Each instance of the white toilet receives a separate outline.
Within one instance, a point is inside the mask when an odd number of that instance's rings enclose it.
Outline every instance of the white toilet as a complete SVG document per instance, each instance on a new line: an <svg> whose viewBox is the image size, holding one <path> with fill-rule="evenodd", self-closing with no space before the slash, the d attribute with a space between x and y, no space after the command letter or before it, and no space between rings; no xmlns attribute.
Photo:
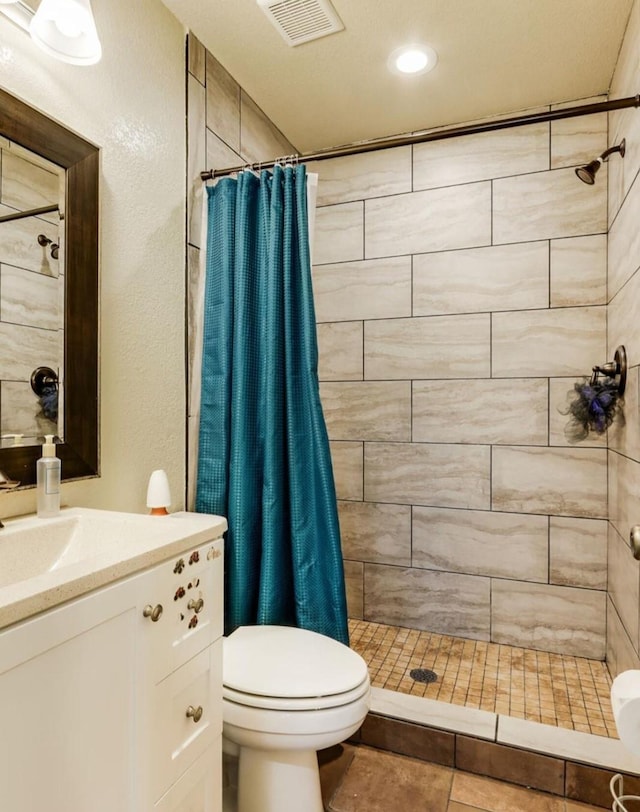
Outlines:
<svg viewBox="0 0 640 812"><path fill-rule="evenodd" d="M346 739L360 727L368 711L370 702L370 682L366 663L356 652L330 638L310 631L281 626L246 626L237 628L224 642L223 677L223 736L239 746L238 812L323 812L316 751L336 744Z"/></svg>

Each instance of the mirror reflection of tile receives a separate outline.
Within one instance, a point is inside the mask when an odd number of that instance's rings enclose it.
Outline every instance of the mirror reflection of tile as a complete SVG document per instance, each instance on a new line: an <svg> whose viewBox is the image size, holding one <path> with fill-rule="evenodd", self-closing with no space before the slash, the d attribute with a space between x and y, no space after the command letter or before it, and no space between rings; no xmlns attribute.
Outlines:
<svg viewBox="0 0 640 812"><path fill-rule="evenodd" d="M0 431L3 447L24 442L30 443L48 433L60 434L58 426L44 415L38 398L31 388L30 377L35 368L45 365L62 372L64 339L64 248L61 242L63 235L58 213L54 212L0 223L0 344L3 348L0 358ZM0 217L54 204L64 208L64 170L17 145L0 138Z"/></svg>

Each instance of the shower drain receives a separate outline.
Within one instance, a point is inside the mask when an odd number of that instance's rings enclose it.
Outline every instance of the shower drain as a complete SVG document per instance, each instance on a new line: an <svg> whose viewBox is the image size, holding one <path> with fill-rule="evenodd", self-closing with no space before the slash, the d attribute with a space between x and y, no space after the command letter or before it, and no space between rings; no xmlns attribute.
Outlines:
<svg viewBox="0 0 640 812"><path fill-rule="evenodd" d="M410 676L414 681L418 682L427 683L427 684L437 682L438 676L433 670L422 668L417 668L410 671Z"/></svg>

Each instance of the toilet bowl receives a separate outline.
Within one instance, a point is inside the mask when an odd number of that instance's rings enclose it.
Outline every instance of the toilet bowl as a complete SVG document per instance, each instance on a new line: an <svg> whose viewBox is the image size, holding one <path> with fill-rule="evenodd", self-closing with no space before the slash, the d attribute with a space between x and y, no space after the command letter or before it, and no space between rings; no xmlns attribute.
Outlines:
<svg viewBox="0 0 640 812"><path fill-rule="evenodd" d="M223 736L239 747L238 790L238 812L323 812L316 751L339 743L354 733L363 722L370 705L370 683L366 663L356 652L328 637L302 629L273 626L247 626L236 629L224 642L223 677Z"/></svg>

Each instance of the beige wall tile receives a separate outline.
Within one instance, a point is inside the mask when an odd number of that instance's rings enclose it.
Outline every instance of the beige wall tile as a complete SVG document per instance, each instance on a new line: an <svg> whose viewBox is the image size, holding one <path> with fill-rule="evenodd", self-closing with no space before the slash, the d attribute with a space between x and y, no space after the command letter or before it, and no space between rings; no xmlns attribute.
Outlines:
<svg viewBox="0 0 640 812"><path fill-rule="evenodd" d="M0 317L3 321L26 326L38 327L49 330L56 330L63 327L64 319L60 304L60 279L25 270L0 263L0 289L2 293L0 300Z"/></svg>
<svg viewBox="0 0 640 812"><path fill-rule="evenodd" d="M401 147L319 162L308 162L306 171L319 173L318 205L324 205L403 193L411 191L411 147Z"/></svg>
<svg viewBox="0 0 640 812"><path fill-rule="evenodd" d="M363 322L337 322L317 325L317 333L319 353L318 373L320 380L362 380L363 374Z"/></svg>
<svg viewBox="0 0 640 812"><path fill-rule="evenodd" d="M532 376L547 376L590 375L593 364L603 363L599 360L606 356L606 309L602 307L590 307L504 313L497 313L492 316L492 375L499 377L520 377L525 374Z"/></svg>
<svg viewBox="0 0 640 812"><path fill-rule="evenodd" d="M411 565L411 507L407 505L375 504L376 503L342 501L338 503L343 556L347 559L359 561L406 566Z"/></svg>
<svg viewBox="0 0 640 812"><path fill-rule="evenodd" d="M60 349L57 331L44 330L17 325L0 323L0 345L2 349L0 356L0 380L28 381L34 369L39 366L48 366L56 370L62 366L60 356Z"/></svg>
<svg viewBox="0 0 640 812"><path fill-rule="evenodd" d="M364 611L364 566L362 562L348 561L344 561L345 584L347 599L347 610L349 618L356 619L362 619Z"/></svg>
<svg viewBox="0 0 640 812"><path fill-rule="evenodd" d="M200 172L204 170L207 166L206 121L206 92L204 87L194 76L188 75L187 80L187 113L188 117L187 130L188 136L187 165L187 241L192 245L199 247L201 243L203 199L206 191L205 186L200 177Z"/></svg>
<svg viewBox="0 0 640 812"><path fill-rule="evenodd" d="M547 517L494 512L417 507L413 507L413 566L429 569L531 581L548 582L548 522Z"/></svg>
<svg viewBox="0 0 640 812"><path fill-rule="evenodd" d="M605 449L509 447L495 447L492 452L492 506L494 510L562 515L579 517L604 518L607 513L607 489L606 484L607 470L606 453Z"/></svg>
<svg viewBox="0 0 640 812"><path fill-rule="evenodd" d="M262 161L270 161L281 157L293 155L296 149L250 97L241 89L240 98L240 151L244 160L252 163Z"/></svg>
<svg viewBox="0 0 640 812"><path fill-rule="evenodd" d="M38 243L38 235L43 234L55 243L59 243L60 230L58 226L45 221L39 218L31 217L20 220L6 222L2 225L3 231L2 243L0 243L0 262L52 277L57 277L59 272L59 261L51 257L50 247L41 247ZM15 213L13 209L0 205L0 216Z"/></svg>
<svg viewBox="0 0 640 812"><path fill-rule="evenodd" d="M635 367L629 369L624 396L623 417L618 416L608 431L608 438L609 448L616 450L628 457L640 462L640 391L639 368Z"/></svg>
<svg viewBox="0 0 640 812"><path fill-rule="evenodd" d="M427 189L549 169L549 123L537 124L414 145L414 189Z"/></svg>
<svg viewBox="0 0 640 812"><path fill-rule="evenodd" d="M365 563L365 598L364 615L366 620L430 630L438 633L484 640L489 640L489 579L481 577Z"/></svg>
<svg viewBox="0 0 640 812"><path fill-rule="evenodd" d="M546 445L548 434L548 379L488 379L482 380L419 381L413 382L413 442L483 443L515 445Z"/></svg>
<svg viewBox="0 0 640 812"><path fill-rule="evenodd" d="M617 212L622 201L626 195L640 167L640 121L635 108L609 113L609 145L618 144L622 138L626 137L626 154L624 160L614 160L609 167L610 182L609 195L609 208L611 221ZM640 64L638 44L640 40L640 8L637 2L633 2L631 11L621 49L612 79L609 98L621 98L626 96L635 95L640 77Z"/></svg>
<svg viewBox="0 0 640 812"><path fill-rule="evenodd" d="M370 321L365 323L365 379L455 378L480 378L489 376L490 348L490 317L487 313L467 316L450 316Z"/></svg>
<svg viewBox="0 0 640 812"><path fill-rule="evenodd" d="M552 307L563 307L575 305L595 305L606 304L607 238L605 234L593 235L554 240L550 244L550 302Z"/></svg>
<svg viewBox="0 0 640 812"><path fill-rule="evenodd" d="M187 407L189 416L199 414L201 359L201 347L203 324L203 302L205 282L200 267L200 249L189 245L187 253L187 268L188 276L187 299L187 353L189 394Z"/></svg>
<svg viewBox="0 0 640 812"><path fill-rule="evenodd" d="M387 382L361 382L329 382L320 384L320 393L329 436L333 440L358 440L409 441L411 437L411 381Z"/></svg>
<svg viewBox="0 0 640 812"><path fill-rule="evenodd" d="M240 149L240 88L238 84L216 59L207 50L206 57L206 89L207 103L206 117L207 127L212 131L232 149L238 153Z"/></svg>
<svg viewBox="0 0 640 812"><path fill-rule="evenodd" d="M450 507L489 509L489 476L490 448L485 446L462 446L439 444L381 443L365 443L365 501Z"/></svg>
<svg viewBox="0 0 640 812"><path fill-rule="evenodd" d="M549 250L547 241L497 246L416 255L413 261L414 315L431 315L525 309L547 307L549 300Z"/></svg>
<svg viewBox="0 0 640 812"><path fill-rule="evenodd" d="M494 244L601 233L606 231L606 184L603 179L593 186L588 186L578 180L573 169L568 168L495 180L493 184L493 240Z"/></svg>
<svg viewBox="0 0 640 812"><path fill-rule="evenodd" d="M317 266L313 270L313 284L317 322L402 317L411 316L412 268L410 257L396 257L379 260L359 261Z"/></svg>
<svg viewBox="0 0 640 812"><path fill-rule="evenodd" d="M491 619L492 641L582 657L603 659L605 651L605 592L585 589L502 580L492 580L491 601Z"/></svg>
<svg viewBox="0 0 640 812"><path fill-rule="evenodd" d="M62 427L49 420L43 415L39 401L28 382L1 381L0 386L0 401L2 408L0 415L0 434L22 434L25 438L40 438L47 434L58 434L62 432Z"/></svg>
<svg viewBox="0 0 640 812"><path fill-rule="evenodd" d="M631 527L640 523L640 463L609 449L608 457L609 518L622 538L627 538Z"/></svg>
<svg viewBox="0 0 640 812"><path fill-rule="evenodd" d="M549 550L550 582L554 584L599 589L607 589L607 520L581 519L550 516L550 546Z"/></svg>
<svg viewBox="0 0 640 812"><path fill-rule="evenodd" d="M613 223L635 179L640 168L640 122L638 118L636 109L632 108L609 112L609 146L619 145L625 139L625 155L623 160L616 154L606 163L608 178L608 220L609 224ZM635 95L635 89L623 95ZM636 86L640 76L640 72L635 81Z"/></svg>
<svg viewBox="0 0 640 812"><path fill-rule="evenodd" d="M608 522L608 592L625 629L637 649L638 645L639 621L638 613L640 602L640 563L634 559L627 535L623 539L612 525Z"/></svg>
<svg viewBox="0 0 640 812"><path fill-rule="evenodd" d="M608 121L606 112L596 114L564 119L551 122L551 169L555 168L582 165L587 163L600 155L607 147ZM606 100L605 96L580 100L580 105L584 105ZM577 106L574 101L565 106Z"/></svg>
<svg viewBox="0 0 640 812"><path fill-rule="evenodd" d="M491 183L484 182L369 200L365 201L365 258L371 258L486 245L491 244Z"/></svg>
<svg viewBox="0 0 640 812"><path fill-rule="evenodd" d="M336 489L337 498L343 500L363 500L363 442L337 442L330 442L331 457Z"/></svg>
<svg viewBox="0 0 640 812"><path fill-rule="evenodd" d="M318 208L316 212L314 240L314 265L343 262L362 259L364 250L363 243L364 213L362 201Z"/></svg>
<svg viewBox="0 0 640 812"><path fill-rule="evenodd" d="M1 192L0 203L21 211L60 203L60 177L58 173L50 171L8 150L2 150L1 177Z"/></svg>
<svg viewBox="0 0 640 812"><path fill-rule="evenodd" d="M576 445L580 447L596 447L605 448L607 444L607 432L601 435L595 432L590 432L587 437L576 444L570 439L572 426L569 411L570 406L577 396L574 386L577 382L575 377L550 379L549 384L549 445L556 446ZM587 375L587 369L584 374L578 380L582 381Z"/></svg>
<svg viewBox="0 0 640 812"><path fill-rule="evenodd" d="M629 366L636 366L640 358L640 321L638 317L638 308L640 304L640 271L636 271L610 302L608 313L608 345L611 358L606 360L613 360L613 355L617 346L621 343L626 347ZM637 257L640 263L640 252Z"/></svg>
<svg viewBox="0 0 640 812"><path fill-rule="evenodd" d="M205 84L206 62L206 52L204 46L190 30L187 40L188 62L188 72L194 76L201 84Z"/></svg>
<svg viewBox="0 0 640 812"><path fill-rule="evenodd" d="M207 128L206 133L206 139L207 157L205 165L207 169L224 169L229 167L242 165L244 162L240 154L233 150L213 132Z"/></svg>
<svg viewBox="0 0 640 812"><path fill-rule="evenodd" d="M640 217L640 181L635 181L632 186L616 218L611 225L609 234L608 277L608 296L610 301L637 269L640 255L640 229L636 228Z"/></svg>
<svg viewBox="0 0 640 812"><path fill-rule="evenodd" d="M627 670L640 669L640 658L635 647L625 629L610 598L607 602L606 656L607 666L612 678Z"/></svg>

